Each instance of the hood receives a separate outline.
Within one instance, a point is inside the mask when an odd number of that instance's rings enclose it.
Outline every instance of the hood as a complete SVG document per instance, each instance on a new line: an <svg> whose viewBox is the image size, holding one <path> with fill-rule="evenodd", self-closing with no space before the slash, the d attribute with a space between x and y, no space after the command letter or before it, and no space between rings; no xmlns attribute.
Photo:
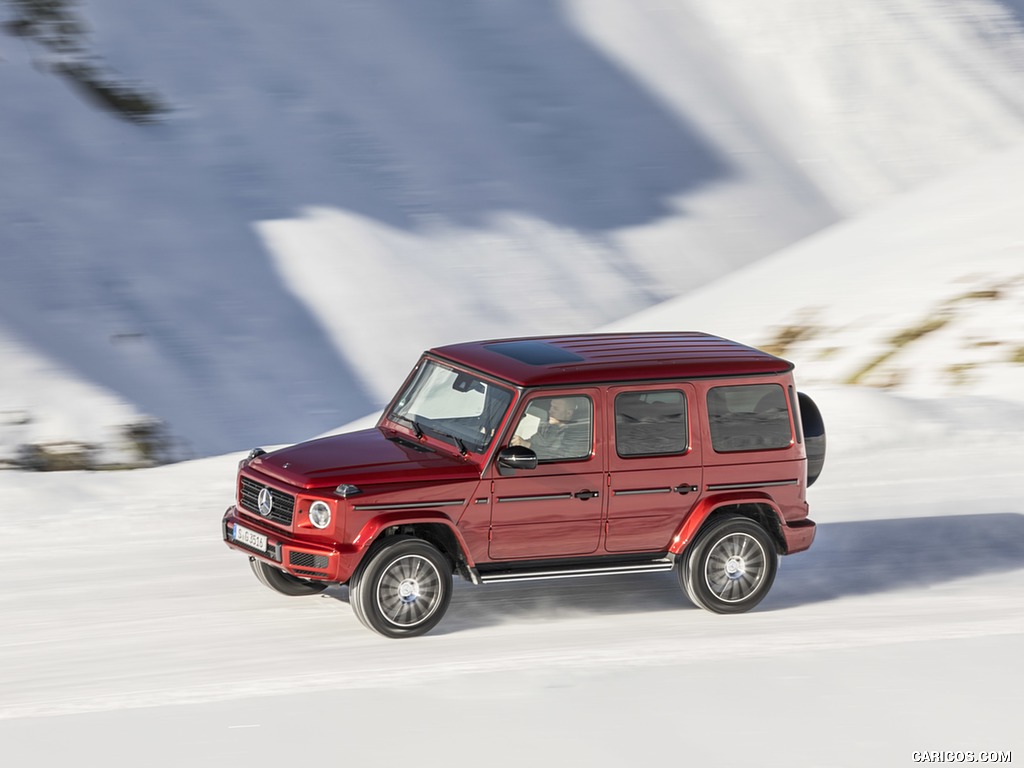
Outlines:
<svg viewBox="0 0 1024 768"><path fill-rule="evenodd" d="M480 477L480 466L459 457L438 452L402 439L390 439L376 428L309 441L262 455L248 464L252 469L293 486L305 489L333 486L343 483L370 485L384 483L446 481Z"/></svg>

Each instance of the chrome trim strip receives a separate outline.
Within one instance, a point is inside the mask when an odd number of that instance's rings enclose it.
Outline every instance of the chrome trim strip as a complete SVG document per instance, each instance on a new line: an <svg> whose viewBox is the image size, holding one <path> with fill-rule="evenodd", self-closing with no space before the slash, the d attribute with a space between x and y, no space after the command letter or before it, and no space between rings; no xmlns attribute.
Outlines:
<svg viewBox="0 0 1024 768"><path fill-rule="evenodd" d="M480 578L483 583L495 582L524 581L610 575L629 573L658 572L672 570L674 563L670 560L660 560L652 562L634 565L584 568L573 570L536 571L520 573L481 574Z"/></svg>
<svg viewBox="0 0 1024 768"><path fill-rule="evenodd" d="M570 492L563 494L542 495L532 496L502 497L497 498L497 502L541 501L550 500L560 500L574 498Z"/></svg>
<svg viewBox="0 0 1024 768"><path fill-rule="evenodd" d="M669 493L673 492L671 488L655 488L651 489L647 489L613 490L613 495L619 496Z"/></svg>
<svg viewBox="0 0 1024 768"><path fill-rule="evenodd" d="M773 487L793 485L797 485L799 481L796 479L789 480L769 481L758 482L740 483L721 484L707 485L709 491L748 489L762 487Z"/></svg>
<svg viewBox="0 0 1024 768"><path fill-rule="evenodd" d="M443 501L432 501L403 503L354 505L353 510L395 510L425 508L431 508L447 506L460 506L465 504L465 500L447 500Z"/></svg>

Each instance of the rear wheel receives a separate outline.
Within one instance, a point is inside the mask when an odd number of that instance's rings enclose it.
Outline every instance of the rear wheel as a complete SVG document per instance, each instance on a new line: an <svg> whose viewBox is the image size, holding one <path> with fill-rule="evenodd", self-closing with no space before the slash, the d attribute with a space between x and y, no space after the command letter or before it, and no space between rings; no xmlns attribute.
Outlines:
<svg viewBox="0 0 1024 768"><path fill-rule="evenodd" d="M254 558L250 558L250 565L258 580L267 587L281 594L289 596L306 596L313 595L323 592L329 584L322 582L315 582L301 579Z"/></svg>
<svg viewBox="0 0 1024 768"><path fill-rule="evenodd" d="M778 556L770 535L758 524L747 518L731 516L710 524L698 536L689 549L687 556L680 560L678 575L682 586L687 595L697 606L716 613L743 613L755 607L767 594L775 578Z"/></svg>
<svg viewBox="0 0 1024 768"><path fill-rule="evenodd" d="M386 543L370 557L349 583L349 599L354 612L363 624L382 635L394 638L419 636L429 631L441 621L450 602L452 590L452 569L448 560L434 545L419 539L402 536Z"/></svg>

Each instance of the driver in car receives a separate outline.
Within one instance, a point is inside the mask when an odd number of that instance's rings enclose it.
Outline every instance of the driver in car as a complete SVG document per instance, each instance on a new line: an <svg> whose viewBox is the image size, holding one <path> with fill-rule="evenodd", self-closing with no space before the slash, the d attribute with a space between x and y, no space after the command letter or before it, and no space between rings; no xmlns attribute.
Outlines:
<svg viewBox="0 0 1024 768"><path fill-rule="evenodd" d="M541 460L552 459L578 458L589 453L589 432L586 428L586 424L575 423L580 398L570 397L552 398L550 403L547 421L541 422L536 432L528 439L515 435L510 442L514 446L522 446L532 449Z"/></svg>

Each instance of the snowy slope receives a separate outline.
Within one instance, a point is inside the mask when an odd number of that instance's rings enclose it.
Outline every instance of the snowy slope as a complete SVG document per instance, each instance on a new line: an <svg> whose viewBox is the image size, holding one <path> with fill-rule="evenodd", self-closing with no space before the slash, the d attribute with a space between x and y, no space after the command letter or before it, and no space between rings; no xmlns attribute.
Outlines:
<svg viewBox="0 0 1024 768"><path fill-rule="evenodd" d="M820 405L828 426L829 454L824 473L807 495L819 533L811 550L783 560L773 590L756 611L720 617L688 607L673 574L481 586L459 582L444 622L428 636L409 641L389 641L365 630L348 608L346 588L332 588L322 597L287 599L260 586L242 559L219 541L218 517L231 500L238 454L120 473L1 473L0 539L10 544L0 563L0 746L14 765L165 766L277 765L296 759L329 763L451 765L454 755L498 766L586 764L607 767L684 757L695 765L712 765L726 752L763 766L911 765L918 752L1020 753L1019 702L1013 680L1024 635L1024 512L1019 491L1024 475L1024 407L969 379L954 398L844 385L815 363L814 337L792 342L801 382ZM762 297L818 286L828 313L820 334L844 332L851 359L922 310L941 302L968 246L978 275L988 279L1021 262L1000 257L1020 245L1013 180L1022 155L1015 149L789 249L716 285L629 322L640 327L654 320L741 332L785 322L788 316ZM992 333L1017 328L1019 305L1001 295L956 305L951 323L984 320ZM876 298L890 281L855 280L855 260L865 271L913 276ZM928 336L947 357L960 349L942 327ZM981 368L994 381L1012 373L997 366Z"/></svg>
<svg viewBox="0 0 1024 768"><path fill-rule="evenodd" d="M1018 751L1020 704L1012 682L1024 633L1024 512L1020 500L1024 427L1021 190L1024 171L1019 12L995 2L688 2L305 3L302 10L265 2L144 4L94 0L83 3L104 62L159 89L178 109L151 129L122 124L83 105L64 83L31 65L40 52L0 36L0 452L34 440L118 440L118 428L156 414L198 455L304 438L372 410L425 345L495 333L592 329L641 309L615 328L697 328L776 348L796 362L799 382L821 405L829 430L829 463L808 496L820 533L811 550L783 561L774 590L753 614L721 618L688 607L672 575L476 587L459 582L446 622L425 639L394 643L367 632L350 613L344 587L319 598L289 600L264 589L219 539L217 519L231 501L237 453L133 472L0 473L0 584L0 751L5 765L212 766L293 762L442 765L469 759L497 766L741 761L768 766L910 765L917 750Z"/></svg>
<svg viewBox="0 0 1024 768"><path fill-rule="evenodd" d="M1001 426L984 431L942 411L923 421L918 404L880 392L873 402L857 389L815 392L829 422L833 453L809 500L820 530L812 550L783 560L772 594L750 615L718 616L690 608L672 574L474 587L460 581L444 623L426 638L392 642L366 631L352 615L344 588L313 598L287 599L258 585L242 558L218 541L216 519L230 499L236 455L126 473L6 474L4 484L7 509L30 509L43 497L65 501L38 514L0 515L0 537L14 544L1 560L3 630L0 634L0 743L13 765L212 766L235 762L267 767L300 753L304 760L393 766L396 759L424 766L451 765L453 749L497 766L587 764L603 767L664 758L682 749L695 764L710 764L725 744L765 766L904 765L916 749L1019 750L1019 703L1006 675L1016 667L1024 626L1018 606L1024 591L1024 517L1019 494L1024 416L996 410ZM887 419L889 430L879 430L865 412Z"/></svg>
<svg viewBox="0 0 1024 768"><path fill-rule="evenodd" d="M920 397L987 397L1024 403L1024 187L1024 149L1023 145L993 156L957 174L899 198L873 212L835 226L695 292L650 309L610 326L620 330L703 328L778 352L794 361L803 385L851 383L869 385Z"/></svg>
<svg viewBox="0 0 1024 768"><path fill-rule="evenodd" d="M93 389L92 412L112 414L104 424L77 427L63 439L95 441L121 424L123 410L162 419L186 451L199 455L300 438L334 427L376 408L423 347L469 336L593 328L702 285L854 212L1024 137L1024 79L1019 18L1001 3L924 0L806 3L635 2L354 3L308 2L300 10L270 2L140 4L117 0L84 0L80 4L100 64L156 91L175 109L158 126L133 126L96 111L46 68L52 56L21 40L0 35L0 335L0 361L29 355ZM13 433L0 423L0 445L45 438L76 417L54 411L45 386L3 387L4 412L31 413L31 428Z"/></svg>

